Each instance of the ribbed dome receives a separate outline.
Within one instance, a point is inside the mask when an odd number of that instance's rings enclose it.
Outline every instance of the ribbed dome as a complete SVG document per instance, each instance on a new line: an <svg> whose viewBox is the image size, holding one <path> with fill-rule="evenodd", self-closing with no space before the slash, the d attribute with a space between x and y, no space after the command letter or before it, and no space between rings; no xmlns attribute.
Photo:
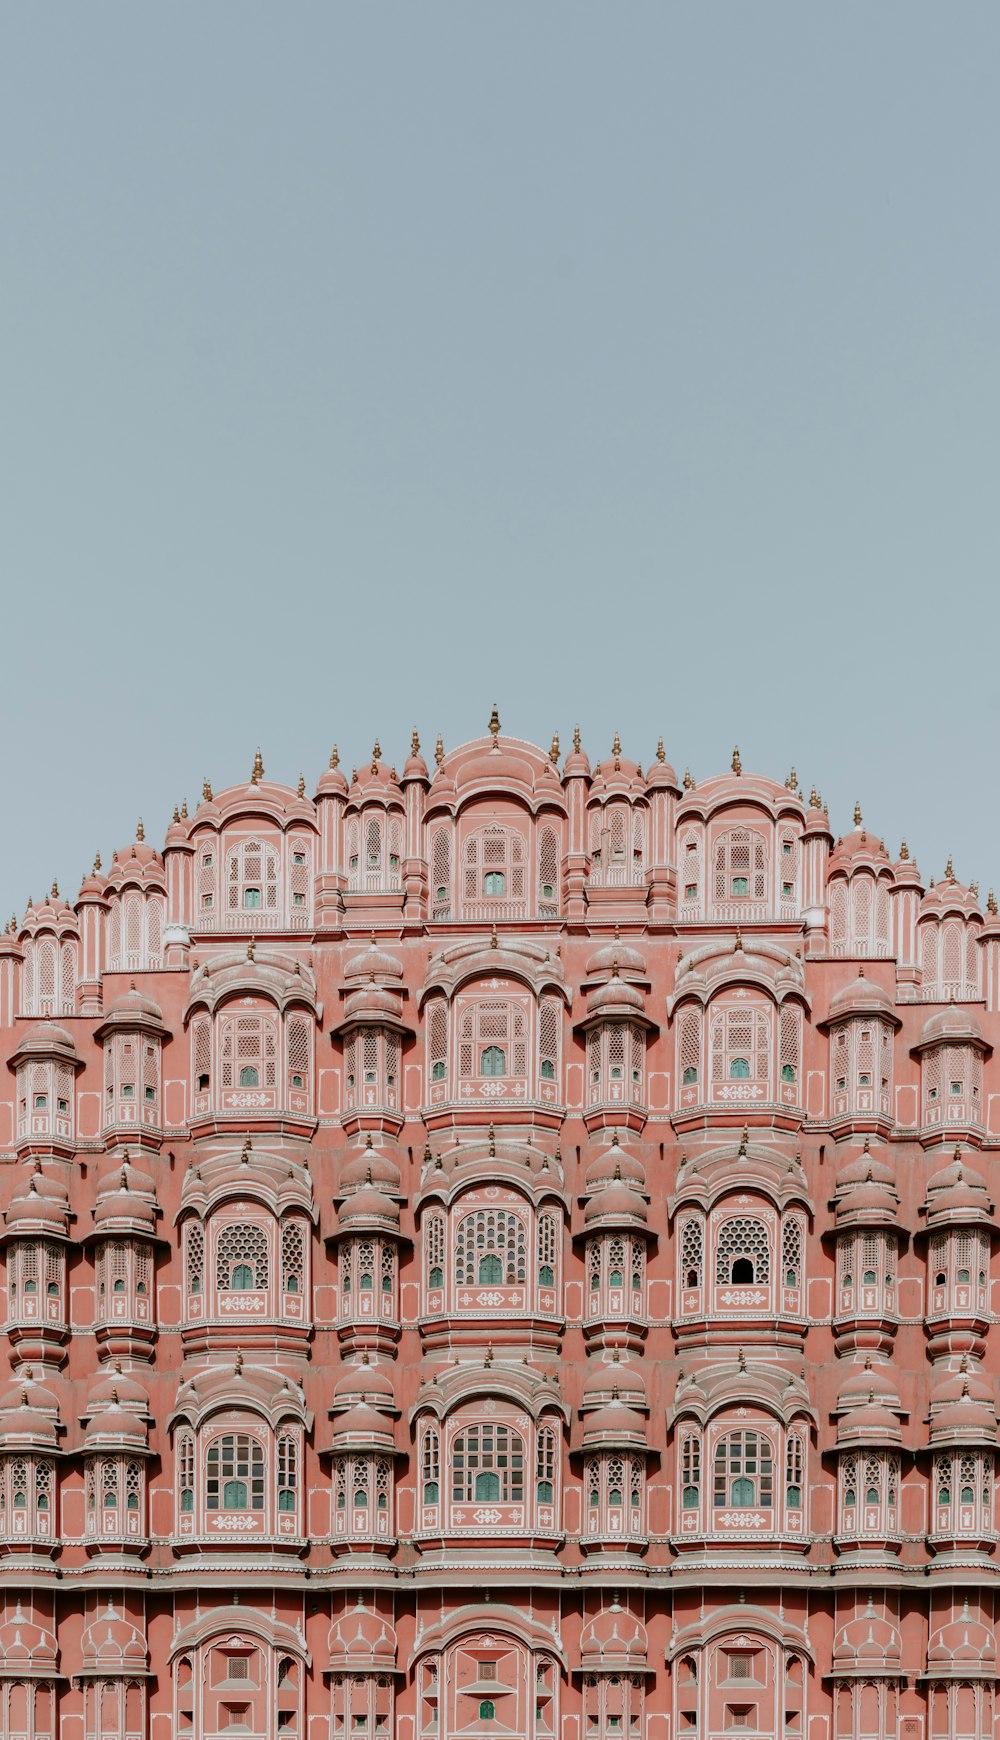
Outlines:
<svg viewBox="0 0 1000 1740"><path fill-rule="evenodd" d="M990 1212L990 1203L985 1182L981 1175L971 1167L956 1148L954 1157L950 1163L933 1174L928 1181L926 1195L929 1226L943 1220L959 1220L965 1218L975 1221L988 1220Z"/></svg>
<svg viewBox="0 0 1000 1740"><path fill-rule="evenodd" d="M606 1016L644 1014L644 1000L641 992L616 974L611 979L592 990L588 997L587 1010L588 1018Z"/></svg>
<svg viewBox="0 0 1000 1740"><path fill-rule="evenodd" d="M391 1422L381 1413L364 1403L360 1402L334 1417L332 1424L331 1445L335 1448L375 1448L389 1450L394 1449L394 1440Z"/></svg>

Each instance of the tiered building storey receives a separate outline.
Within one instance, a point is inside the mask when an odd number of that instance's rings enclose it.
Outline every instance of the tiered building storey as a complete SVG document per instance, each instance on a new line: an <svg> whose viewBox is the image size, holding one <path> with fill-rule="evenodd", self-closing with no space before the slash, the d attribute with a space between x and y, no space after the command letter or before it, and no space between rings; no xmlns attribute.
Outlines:
<svg viewBox="0 0 1000 1740"><path fill-rule="evenodd" d="M577 738L566 760L502 735L495 713L488 736L425 764L416 741L399 775L376 750L348 782L334 755L313 796L266 781L259 754L250 781L176 814L160 852L140 837L85 879L72 905L53 892L0 937L0 1252L9 1373L0 1386L0 1731L6 1740L493 1740L983 1740L994 1735L997 1559L994 1155L1000 1142L1000 919L951 873L926 887L904 846L896 862L860 819L837 841L816 794L742 772L680 781L660 750L645 771L614 748L592 767Z"/></svg>

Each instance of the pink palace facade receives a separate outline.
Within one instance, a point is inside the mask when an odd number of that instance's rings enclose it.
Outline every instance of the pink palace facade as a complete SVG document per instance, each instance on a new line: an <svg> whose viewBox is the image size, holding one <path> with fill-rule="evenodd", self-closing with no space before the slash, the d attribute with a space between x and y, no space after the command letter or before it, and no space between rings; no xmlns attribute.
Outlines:
<svg viewBox="0 0 1000 1740"><path fill-rule="evenodd" d="M8 1740L548 1740L993 1740L997 1667L997 1240L993 1179L1000 1128L1000 918L951 872L926 884L904 846L895 861L858 813L839 839L816 793L742 772L680 780L659 750L643 769L615 746L592 765L576 737L566 759L503 735L495 712L484 738L424 763L416 737L399 773L375 751L348 781L334 754L313 795L267 781L259 753L249 781L176 813L159 851L139 833L67 903L54 889L0 936L0 1267L9 1369L0 1383L0 1733Z"/></svg>

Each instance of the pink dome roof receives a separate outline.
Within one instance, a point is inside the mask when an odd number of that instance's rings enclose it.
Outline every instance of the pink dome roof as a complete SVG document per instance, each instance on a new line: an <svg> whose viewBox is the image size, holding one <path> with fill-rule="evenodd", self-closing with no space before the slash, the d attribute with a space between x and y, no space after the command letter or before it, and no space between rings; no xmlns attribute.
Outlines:
<svg viewBox="0 0 1000 1740"><path fill-rule="evenodd" d="M620 974L633 974L645 979L648 970L646 957L639 948L623 940L616 934L613 940L602 945L586 962L585 973L588 979L603 975L611 975L617 965Z"/></svg>
<svg viewBox="0 0 1000 1740"><path fill-rule="evenodd" d="M645 1410L647 1403L645 1382L638 1361L623 1362L614 1357L610 1362L598 1361L585 1379L581 1405L585 1409L603 1406L610 1403L616 1391L618 1401L629 1408Z"/></svg>
<svg viewBox="0 0 1000 1740"><path fill-rule="evenodd" d="M332 1418L331 1448L369 1447L390 1450L395 1449L392 1425L383 1412L379 1412L360 1401Z"/></svg>
<svg viewBox="0 0 1000 1740"><path fill-rule="evenodd" d="M348 789L347 781L339 766L339 756L335 748L331 755L329 765L322 773L317 783L316 796L331 795L346 797Z"/></svg>
<svg viewBox="0 0 1000 1740"><path fill-rule="evenodd" d="M366 949L349 957L344 964L344 979L359 979L363 981L390 979L397 982L403 978L403 964L396 956L378 946L373 935L369 945Z"/></svg>
<svg viewBox="0 0 1000 1740"><path fill-rule="evenodd" d="M580 1644L581 1664L584 1669L597 1667L640 1670L648 1664L648 1642L646 1630L642 1623L613 1599L612 1606L603 1609L583 1626Z"/></svg>
<svg viewBox="0 0 1000 1740"><path fill-rule="evenodd" d="M20 1597L12 1607L8 1605L4 1621L0 1625L0 1659L8 1676L22 1670L34 1677L54 1677L57 1669L57 1649L55 1636L32 1618L24 1615Z"/></svg>
<svg viewBox="0 0 1000 1740"><path fill-rule="evenodd" d="M918 1043L912 1050L921 1051L938 1044L970 1044L987 1053L992 1051L985 1038L981 1024L974 1011L963 1005L950 1004L928 1018L922 1027Z"/></svg>
<svg viewBox="0 0 1000 1740"><path fill-rule="evenodd" d="M345 1161L340 1170L338 1185L340 1192L348 1192L367 1187L369 1182L378 1191L395 1196L401 1192L401 1170L385 1150L374 1146L369 1137L368 1144L359 1151L354 1151Z"/></svg>
<svg viewBox="0 0 1000 1740"><path fill-rule="evenodd" d="M330 1670L369 1672L374 1669L389 1673L395 1669L397 1652L396 1634L390 1622L364 1605L363 1598L359 1596L357 1606L333 1620L329 1633Z"/></svg>
<svg viewBox="0 0 1000 1740"><path fill-rule="evenodd" d="M641 1415L630 1407L619 1397L587 1414L582 1441L584 1448L603 1446L617 1448L644 1448L647 1442L645 1421Z"/></svg>
<svg viewBox="0 0 1000 1740"><path fill-rule="evenodd" d="M899 1025L891 997L876 981L865 976L862 971L859 977L836 992L831 999L826 1021L830 1023L850 1014L870 1014L889 1018Z"/></svg>
<svg viewBox="0 0 1000 1740"><path fill-rule="evenodd" d="M84 1631L81 1644L84 1671L93 1674L102 1673L113 1674L144 1673L149 1657L145 1641L137 1629L115 1609L113 1601L109 1596L106 1608L90 1622Z"/></svg>
<svg viewBox="0 0 1000 1740"><path fill-rule="evenodd" d="M644 1014L644 999L640 991L617 975L617 971L609 980L593 989L588 996L587 1011L589 1019L605 1016Z"/></svg>
<svg viewBox="0 0 1000 1740"><path fill-rule="evenodd" d="M589 1226L598 1223L618 1224L632 1222L646 1223L648 1219L648 1209L644 1197L624 1180L618 1179L603 1185L591 1194L584 1208L584 1223Z"/></svg>
<svg viewBox="0 0 1000 1740"><path fill-rule="evenodd" d="M981 1175L970 1166L957 1147L952 1161L931 1175L927 1183L926 1198L929 1226L944 1220L960 1220L964 1217L973 1221L988 1220L990 1213L990 1202L985 1182Z"/></svg>
<svg viewBox="0 0 1000 1740"><path fill-rule="evenodd" d="M615 1133L611 1146L602 1153L595 1156L587 1165L585 1176L585 1191L589 1194L616 1180L620 1179L642 1191L646 1189L646 1175L644 1166L638 1158L620 1147Z"/></svg>
<svg viewBox="0 0 1000 1740"><path fill-rule="evenodd" d="M369 1362L366 1353L359 1364L348 1366L337 1380L334 1389L335 1404L346 1406L362 1403L377 1409L395 1411L396 1406L393 1382L387 1371Z"/></svg>
<svg viewBox="0 0 1000 1740"><path fill-rule="evenodd" d="M343 1232L349 1229L383 1229L390 1232L399 1228L400 1214L398 1205L373 1187L366 1185L352 1194L342 1203L338 1213L338 1229Z"/></svg>
<svg viewBox="0 0 1000 1740"><path fill-rule="evenodd" d="M835 1412L841 1412L867 1403L872 1395L877 1402L890 1408L898 1408L900 1404L899 1392L890 1368L880 1364L874 1364L868 1355L863 1365L855 1365L839 1386Z"/></svg>
<svg viewBox="0 0 1000 1740"><path fill-rule="evenodd" d="M849 874L857 868L870 867L876 870L891 868L891 860L883 842L863 827L855 827L853 831L837 840L829 856L829 872L840 870Z"/></svg>

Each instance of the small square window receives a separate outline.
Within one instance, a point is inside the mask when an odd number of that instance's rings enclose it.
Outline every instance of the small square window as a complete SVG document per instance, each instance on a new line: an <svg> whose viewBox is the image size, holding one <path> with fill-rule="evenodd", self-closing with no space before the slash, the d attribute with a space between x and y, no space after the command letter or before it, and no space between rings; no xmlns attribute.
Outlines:
<svg viewBox="0 0 1000 1740"><path fill-rule="evenodd" d="M44 1093L38 1093L34 1095L34 1110L39 1111L46 1110L48 1103L48 1096Z"/></svg>
<svg viewBox="0 0 1000 1740"><path fill-rule="evenodd" d="M732 878L732 893L733 897L744 897L748 895L749 891L749 887L748 878L743 876L737 876Z"/></svg>
<svg viewBox="0 0 1000 1740"><path fill-rule="evenodd" d="M61 1098L57 1102L57 1109L59 1113L64 1114L68 1113L69 1107L68 1100Z"/></svg>
<svg viewBox="0 0 1000 1740"><path fill-rule="evenodd" d="M687 884L685 890L685 899L692 900L697 897L697 884Z"/></svg>
<svg viewBox="0 0 1000 1740"><path fill-rule="evenodd" d="M202 858L202 865L205 867L211 867L213 864L213 855L210 853L205 853Z"/></svg>
<svg viewBox="0 0 1000 1740"><path fill-rule="evenodd" d="M950 1083L950 1093L954 1096L959 1096L962 1092L962 1082L953 1080Z"/></svg>
<svg viewBox="0 0 1000 1740"><path fill-rule="evenodd" d="M202 894L202 899L201 903L204 910L208 910L212 908L214 904L214 896L210 893Z"/></svg>
<svg viewBox="0 0 1000 1740"><path fill-rule="evenodd" d="M155 1088L151 1086L146 1086L144 1092L145 1101L148 1103L155 1101Z"/></svg>
<svg viewBox="0 0 1000 1740"><path fill-rule="evenodd" d="M122 1097L126 1100L132 1100L135 1096L135 1089L133 1084L129 1083L122 1084Z"/></svg>
<svg viewBox="0 0 1000 1740"><path fill-rule="evenodd" d="M793 894L793 884L789 882L783 882L782 887L782 894L783 898L788 899L792 898Z"/></svg>
<svg viewBox="0 0 1000 1740"><path fill-rule="evenodd" d="M782 847L783 857L790 858L792 854L792 845L790 841L784 841Z"/></svg>
<svg viewBox="0 0 1000 1740"><path fill-rule="evenodd" d="M305 862L305 854L300 852L294 852L292 860L294 866L304 866Z"/></svg>
<svg viewBox="0 0 1000 1740"><path fill-rule="evenodd" d="M293 907L304 907L306 902L305 894L300 892L295 892L293 895Z"/></svg>

